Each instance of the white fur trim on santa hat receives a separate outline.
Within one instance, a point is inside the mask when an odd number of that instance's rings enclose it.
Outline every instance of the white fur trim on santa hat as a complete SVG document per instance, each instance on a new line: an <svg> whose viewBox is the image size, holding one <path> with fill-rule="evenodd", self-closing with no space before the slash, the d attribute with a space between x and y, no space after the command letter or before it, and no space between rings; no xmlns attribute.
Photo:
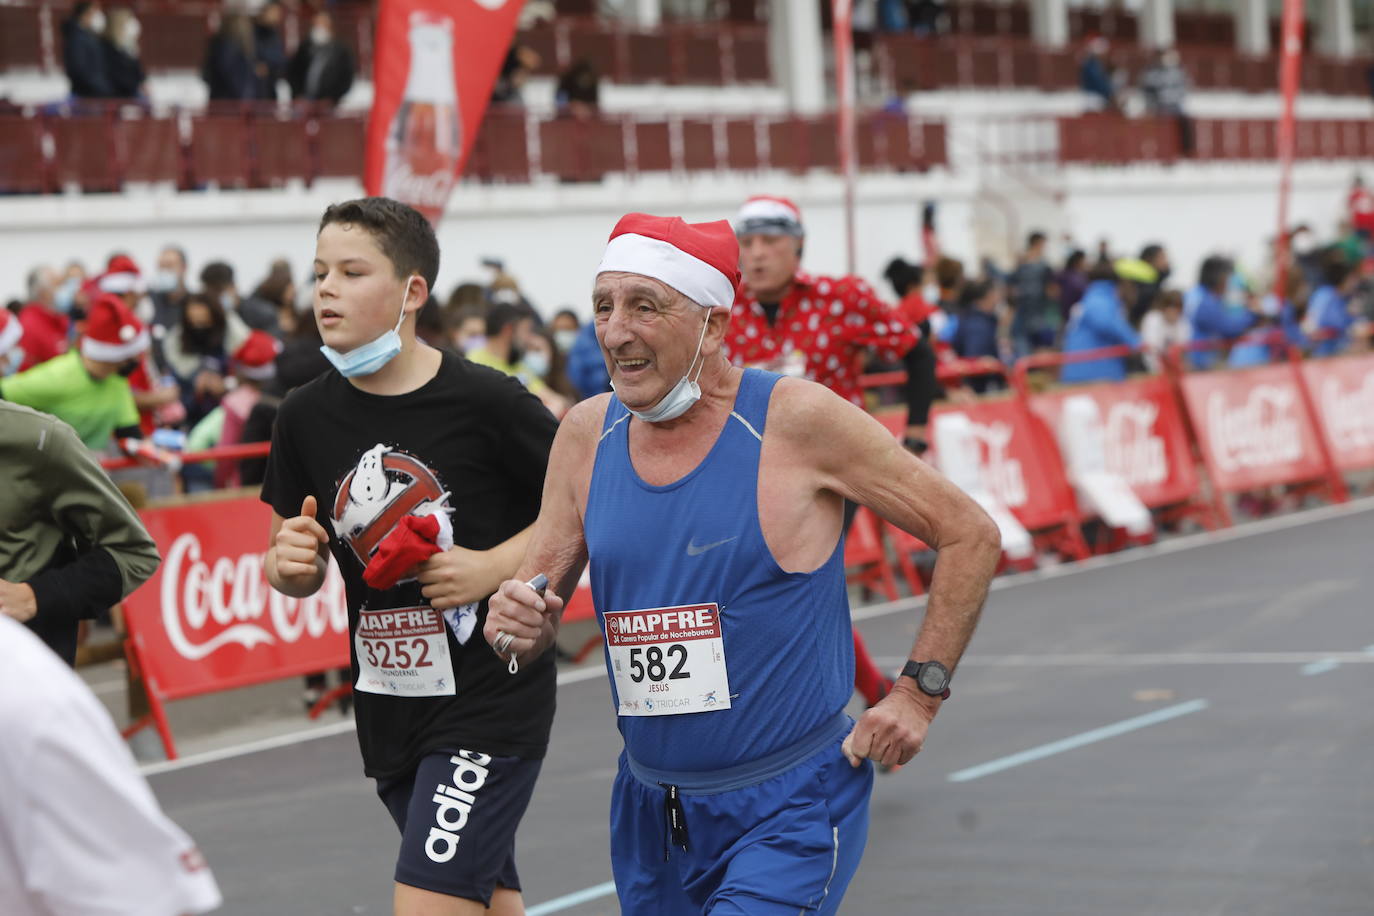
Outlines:
<svg viewBox="0 0 1374 916"><path fill-rule="evenodd" d="M143 329L126 341L112 343L98 340L88 336L83 337L81 344L81 351L84 356L98 361L116 363L123 362L137 356L149 347L150 339L147 330Z"/></svg>
<svg viewBox="0 0 1374 916"><path fill-rule="evenodd" d="M270 362L260 366L252 366L238 361L235 365L235 370L238 374L250 379L261 381L273 379L276 374L275 362Z"/></svg>
<svg viewBox="0 0 1374 916"><path fill-rule="evenodd" d="M665 241L633 233L625 233L612 239L608 244L597 272L620 271L638 274L660 280L701 306L731 308L735 297L734 285L727 276L711 265Z"/></svg>
<svg viewBox="0 0 1374 916"><path fill-rule="evenodd" d="M3 356L18 345L23 335L23 329L18 318L9 312L2 316L5 319L3 325L0 325L0 356Z"/></svg>
<svg viewBox="0 0 1374 916"><path fill-rule="evenodd" d="M97 283L99 289L103 292L118 294L123 294L131 292L144 292L142 277L138 273L124 272L106 274L100 277Z"/></svg>
<svg viewBox="0 0 1374 916"><path fill-rule="evenodd" d="M745 202L738 211L734 224L737 234L748 234L768 230L775 234L789 234L801 236L804 232L799 211L785 201L770 197L754 197Z"/></svg>

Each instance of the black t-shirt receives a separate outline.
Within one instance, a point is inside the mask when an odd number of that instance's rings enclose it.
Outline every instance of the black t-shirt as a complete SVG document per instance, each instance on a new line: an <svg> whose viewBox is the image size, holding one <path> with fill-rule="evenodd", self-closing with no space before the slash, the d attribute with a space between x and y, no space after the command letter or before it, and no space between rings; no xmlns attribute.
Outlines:
<svg viewBox="0 0 1374 916"><path fill-rule="evenodd" d="M456 547L487 550L517 534L536 520L556 420L517 380L445 352L437 375L417 391L395 397L365 393L332 370L290 393L280 407L261 496L283 519L297 516L305 496L314 495L346 588L351 634L357 632L361 609L384 610L428 605L418 581L403 582L386 592L369 589L362 577L368 555L402 517L435 501L449 510ZM456 747L532 760L544 757L555 705L555 668L552 650L512 676L481 635L488 607L484 598L472 636L460 647L450 628L444 626L454 671L454 696L401 697L354 690L358 735L367 776L382 777L404 773L429 751ZM359 673L356 643L351 639L354 683Z"/></svg>

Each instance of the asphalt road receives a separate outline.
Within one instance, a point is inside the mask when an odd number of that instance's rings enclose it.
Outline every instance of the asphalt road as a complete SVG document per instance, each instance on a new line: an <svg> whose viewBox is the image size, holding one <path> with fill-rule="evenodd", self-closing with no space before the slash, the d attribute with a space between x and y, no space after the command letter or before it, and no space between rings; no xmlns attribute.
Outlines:
<svg viewBox="0 0 1374 916"><path fill-rule="evenodd" d="M995 592L924 752L904 771L877 780L866 859L845 900L844 913L1056 914L1374 914L1374 569L1374 503L1279 530L1219 540L1193 538L1087 568L1004 581ZM322 916L389 913L396 831L362 772L352 732L151 774L150 783L169 813L199 840L225 892L225 914ZM599 663L565 671L549 756L519 839L518 857L531 916L617 914L606 849L609 788L620 743ZM859 628L877 654L894 667L910 646L921 609L912 601L858 609Z"/></svg>

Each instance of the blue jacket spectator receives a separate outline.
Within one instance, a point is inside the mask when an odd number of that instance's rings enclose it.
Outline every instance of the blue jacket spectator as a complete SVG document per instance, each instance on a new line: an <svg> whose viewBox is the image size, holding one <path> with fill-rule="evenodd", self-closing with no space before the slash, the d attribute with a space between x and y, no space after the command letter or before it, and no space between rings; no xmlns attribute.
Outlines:
<svg viewBox="0 0 1374 916"><path fill-rule="evenodd" d="M587 321L579 330L577 339L568 353L566 375L583 399L611 390L609 378L600 346L596 337L594 321Z"/></svg>
<svg viewBox="0 0 1374 916"><path fill-rule="evenodd" d="M971 359L985 357L1000 359L999 341L1000 311L1002 307L1002 287L995 282L983 281L967 284L961 297L962 307L956 319L950 322L945 336L958 356ZM977 376L969 379L969 388L980 394L990 389L999 389L1004 387L1002 378L995 376Z"/></svg>
<svg viewBox="0 0 1374 916"><path fill-rule="evenodd" d="M1350 344L1350 330L1357 320L1350 308L1350 296L1354 286L1354 273L1347 261L1342 258L1329 256L1322 266L1323 285L1314 291L1310 299L1304 325L1316 342L1312 352L1318 356L1327 356L1343 351Z"/></svg>
<svg viewBox="0 0 1374 916"><path fill-rule="evenodd" d="M1275 361L1282 354L1276 354L1274 336L1275 331L1282 332L1284 344L1305 348L1308 340L1297 319L1295 305L1286 299L1280 303L1272 293L1263 298L1262 309L1267 319L1243 336L1232 349L1228 361L1229 366L1236 368L1264 365Z"/></svg>
<svg viewBox="0 0 1374 916"><path fill-rule="evenodd" d="M1093 270L1092 281L1070 319L1063 347L1065 354L1121 345L1139 347L1140 337L1129 323L1112 268L1106 266ZM1126 357L1110 357L1094 360L1064 364L1060 381L1072 383L1096 381L1120 381L1126 378Z"/></svg>
<svg viewBox="0 0 1374 916"><path fill-rule="evenodd" d="M1108 45L1107 40L1099 36L1094 38L1089 42L1087 52L1081 63L1079 72L1080 88L1087 93L1098 98L1102 109L1112 109L1116 108L1115 87L1111 72L1106 60Z"/></svg>
<svg viewBox="0 0 1374 916"><path fill-rule="evenodd" d="M106 66L105 53L100 35L106 24L103 12L90 2L80 2L74 7L72 14L62 25L63 55L64 70L71 84L71 94L79 98L110 98L113 93Z"/></svg>
<svg viewBox="0 0 1374 916"><path fill-rule="evenodd" d="M1224 297L1233 267L1227 259L1213 256L1206 259L1201 267L1198 285L1185 296L1185 315L1191 323L1193 342L1232 340L1238 338L1258 321L1258 317L1253 311L1228 304ZM1216 365L1221 357L1217 350L1199 350L1192 353L1192 362L1195 369L1207 369Z"/></svg>
<svg viewBox="0 0 1374 916"><path fill-rule="evenodd" d="M1328 356L1342 351L1350 344L1349 332L1356 320L1349 308L1349 297L1343 294L1340 288L1326 285L1317 289L1310 298L1308 323L1314 338L1318 338L1312 353L1318 356Z"/></svg>

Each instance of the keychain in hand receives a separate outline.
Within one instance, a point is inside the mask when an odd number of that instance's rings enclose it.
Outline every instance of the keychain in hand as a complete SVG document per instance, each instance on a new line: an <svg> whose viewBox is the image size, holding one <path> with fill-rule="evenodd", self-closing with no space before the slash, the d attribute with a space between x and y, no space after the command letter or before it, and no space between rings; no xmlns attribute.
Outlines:
<svg viewBox="0 0 1374 916"><path fill-rule="evenodd" d="M533 589L539 597L543 599L548 583L547 575L541 573L525 584ZM515 637L505 633L500 633L497 643L494 647L499 655L504 655ZM518 673L519 668L516 653L511 652L507 671L512 675Z"/></svg>

